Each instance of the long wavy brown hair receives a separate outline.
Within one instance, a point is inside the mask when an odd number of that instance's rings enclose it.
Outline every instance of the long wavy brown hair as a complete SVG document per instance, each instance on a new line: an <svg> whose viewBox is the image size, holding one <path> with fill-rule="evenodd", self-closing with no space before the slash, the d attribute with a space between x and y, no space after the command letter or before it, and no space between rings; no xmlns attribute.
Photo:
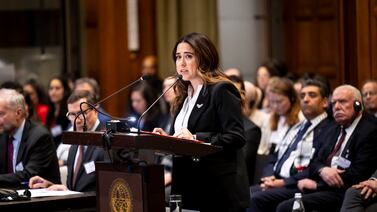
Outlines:
<svg viewBox="0 0 377 212"><path fill-rule="evenodd" d="M286 124L290 127L299 122L300 102L297 94L293 86L293 84L289 79L285 78L275 77L273 77L269 80L267 88L267 92L270 92L282 95L288 97L291 104L291 106L286 116ZM271 114L270 121L270 126L272 131L276 130L277 128L278 121L280 116L276 112L272 112Z"/></svg>
<svg viewBox="0 0 377 212"><path fill-rule="evenodd" d="M198 61L198 74L202 79L205 85L210 84L214 84L220 82L225 81L229 82L233 84L221 70L219 63L219 56L215 46L207 36L200 33L194 32L183 36L177 41L173 49L172 54L173 61L176 62L176 54L177 48L180 43L186 43L190 45L193 49L196 57ZM177 95L171 109L172 114L176 114L180 106L183 102L187 95L188 86L190 85L190 81L184 81L180 80L174 87L174 89ZM244 104L245 97L241 95L241 104Z"/></svg>

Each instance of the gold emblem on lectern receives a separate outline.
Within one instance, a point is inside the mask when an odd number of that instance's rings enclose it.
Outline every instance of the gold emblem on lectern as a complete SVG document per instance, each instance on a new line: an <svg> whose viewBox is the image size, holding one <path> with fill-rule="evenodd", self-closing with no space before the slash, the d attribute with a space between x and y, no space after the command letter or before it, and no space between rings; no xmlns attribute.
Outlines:
<svg viewBox="0 0 377 212"><path fill-rule="evenodd" d="M130 187L127 182L124 179L118 178L113 181L113 182L111 186L109 194L110 196L110 207L112 212L131 212L133 208L132 201L132 193Z"/></svg>

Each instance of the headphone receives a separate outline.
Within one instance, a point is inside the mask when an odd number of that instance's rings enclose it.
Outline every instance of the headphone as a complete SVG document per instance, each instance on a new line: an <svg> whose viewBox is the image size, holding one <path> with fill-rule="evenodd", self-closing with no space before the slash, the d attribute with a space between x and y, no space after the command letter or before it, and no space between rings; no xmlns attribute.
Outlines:
<svg viewBox="0 0 377 212"><path fill-rule="evenodd" d="M354 111L357 113L361 111L362 109L362 105L360 101L356 100L355 100L353 104Z"/></svg>
<svg viewBox="0 0 377 212"><path fill-rule="evenodd" d="M358 100L354 100L353 105L354 110L357 114L358 113L362 110L362 103ZM331 103L330 103L328 108L329 108L331 112L332 110L333 104Z"/></svg>

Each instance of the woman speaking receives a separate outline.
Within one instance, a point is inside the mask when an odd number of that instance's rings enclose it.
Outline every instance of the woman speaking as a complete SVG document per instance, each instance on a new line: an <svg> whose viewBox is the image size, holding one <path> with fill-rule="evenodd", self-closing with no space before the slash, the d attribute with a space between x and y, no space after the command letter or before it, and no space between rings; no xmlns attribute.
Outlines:
<svg viewBox="0 0 377 212"><path fill-rule="evenodd" d="M214 45L205 35L198 33L190 33L180 38L175 45L172 54L176 67L176 73L182 75L183 80L174 86L177 96L172 106L172 112L175 118L171 132L176 138L195 139L214 145L222 146L222 151L202 157L198 160L184 156L177 156L173 157L172 194L178 194L182 195L183 208L205 211L245 211L249 204L249 194L246 170L241 148L245 143L241 110L241 94L232 83L220 70L218 53ZM166 134L162 129L156 128L153 132Z"/></svg>

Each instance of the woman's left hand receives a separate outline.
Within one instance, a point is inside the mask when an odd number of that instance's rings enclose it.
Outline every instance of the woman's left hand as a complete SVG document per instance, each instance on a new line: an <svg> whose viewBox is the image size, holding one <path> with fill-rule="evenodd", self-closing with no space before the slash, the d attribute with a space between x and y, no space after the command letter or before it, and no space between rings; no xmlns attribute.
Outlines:
<svg viewBox="0 0 377 212"><path fill-rule="evenodd" d="M193 140L194 138L193 139L193 134L187 129L181 129L181 130L177 132L173 135L174 137L188 139Z"/></svg>

